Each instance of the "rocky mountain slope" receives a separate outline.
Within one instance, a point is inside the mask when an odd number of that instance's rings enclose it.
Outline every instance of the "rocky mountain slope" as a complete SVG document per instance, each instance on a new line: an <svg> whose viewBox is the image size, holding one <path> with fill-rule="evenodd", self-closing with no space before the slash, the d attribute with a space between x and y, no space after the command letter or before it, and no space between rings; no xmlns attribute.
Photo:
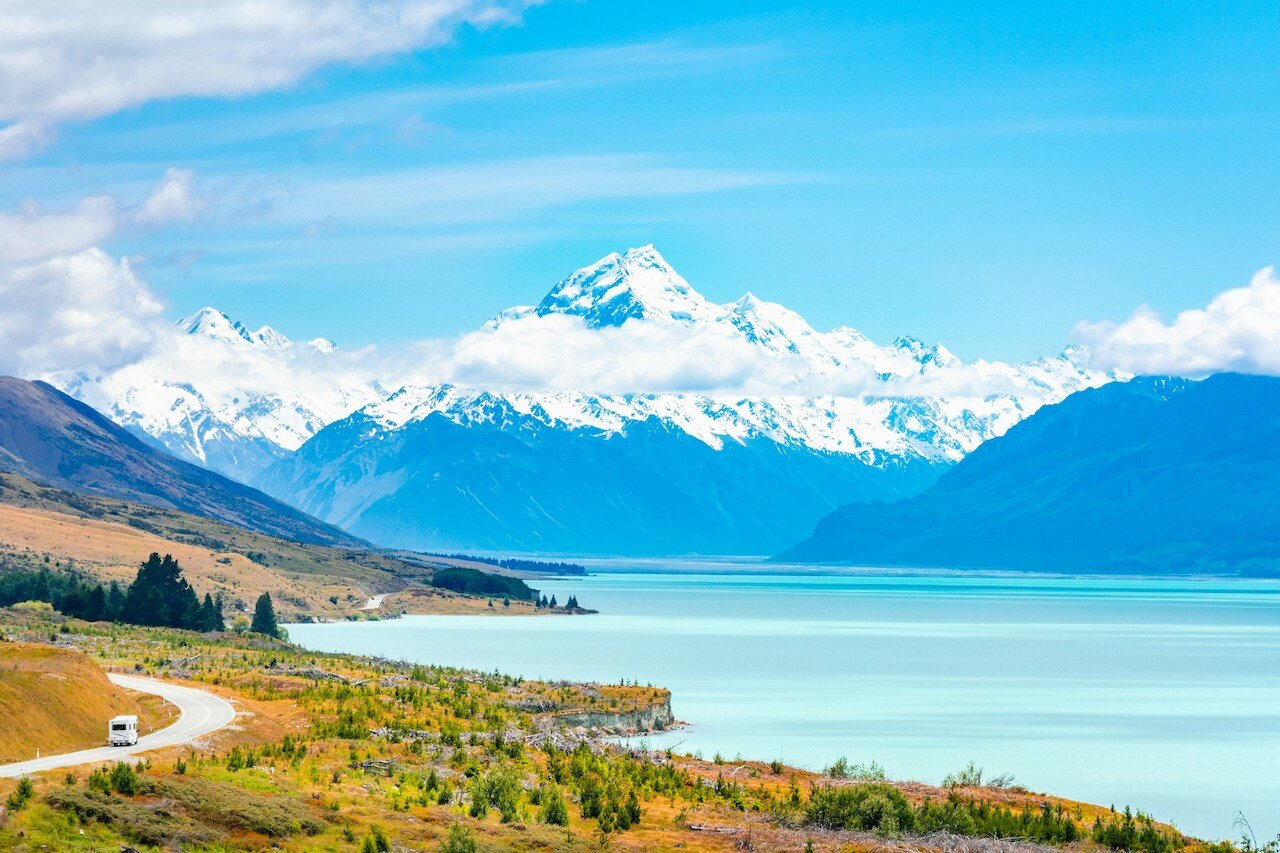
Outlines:
<svg viewBox="0 0 1280 853"><path fill-rule="evenodd" d="M840 508L819 523L812 537L782 554L779 560L889 566L1180 573L1190 571L1275 573L1280 565L1280 394L1280 378L1220 374L1200 382L1144 377L1079 393L1040 411L1002 436L983 445L921 495L891 503L857 503Z"/></svg>
<svg viewBox="0 0 1280 853"><path fill-rule="evenodd" d="M44 383L0 376L0 471L17 474L38 482L74 491L180 510L298 542L329 544L361 544L357 539L261 492L201 467L177 459L146 444L99 413Z"/></svg>

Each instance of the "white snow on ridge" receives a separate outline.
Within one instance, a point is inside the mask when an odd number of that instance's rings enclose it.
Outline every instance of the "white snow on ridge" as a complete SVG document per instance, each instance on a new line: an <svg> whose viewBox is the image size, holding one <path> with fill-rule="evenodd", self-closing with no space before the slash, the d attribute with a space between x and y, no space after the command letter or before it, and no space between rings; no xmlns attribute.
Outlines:
<svg viewBox="0 0 1280 853"><path fill-rule="evenodd" d="M663 328L666 342L706 333L754 353L755 361L781 377L778 393L593 393L588 390L499 391L465 387L427 377L387 395L382 385L390 376L371 376L368 363L359 366L324 337L298 345L268 325L253 331L214 308L205 308L175 324L171 339L145 359L103 376L66 375L49 379L124 425L147 434L180 455L246 480L275 458L298 448L324 427L359 411L381 431L396 431L436 413L462 425L527 419L547 426L616 435L650 418L717 448L762 437L787 445L855 456L873 465L898 457L954 462L1044 405L1116 377L1088 369L1085 354L1077 350L1023 364L981 361L965 364L943 347L905 337L881 346L848 326L821 333L788 308L747 295L723 306L707 300L678 275L651 245L608 255L559 282L537 306L519 306L500 313L470 337L498 334L554 315L562 330L567 317L586 334L617 335L621 327Z"/></svg>
<svg viewBox="0 0 1280 853"><path fill-rule="evenodd" d="M387 400L367 406L359 412L385 431L395 431L436 414L461 425L505 423L515 414L550 427L588 430L604 435L624 434L630 426L651 419L678 429L718 450L727 442L743 443L760 436L782 444L856 456L869 464L879 464L887 457L918 458L940 462L956 462L985 440L1000 435L1044 403L1011 397L932 399L924 398L778 397L726 398L700 394L600 395L573 391L496 393L447 385L403 387Z"/></svg>

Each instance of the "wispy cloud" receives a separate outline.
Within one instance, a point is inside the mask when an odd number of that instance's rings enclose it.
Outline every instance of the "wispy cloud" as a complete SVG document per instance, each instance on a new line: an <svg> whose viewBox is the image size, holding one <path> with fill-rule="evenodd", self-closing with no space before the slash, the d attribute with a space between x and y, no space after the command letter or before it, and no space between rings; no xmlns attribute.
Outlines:
<svg viewBox="0 0 1280 853"><path fill-rule="evenodd" d="M74 0L65 4L0 2L0 121L11 122L0 130L0 157L25 156L49 140L51 123L100 117L153 100L186 96L240 96L283 87L330 63L354 63L445 42L461 24L484 26L517 20L526 3L521 0L389 0L373 4L358 0L274 0L270 3L227 4L218 0L191 0L178 6L137 0L109 3Z"/></svg>
<svg viewBox="0 0 1280 853"><path fill-rule="evenodd" d="M289 197L278 200L274 207L280 220L311 223L320 211L340 222L376 221L386 223L444 226L509 221L537 211L596 201L691 195L812 182L822 179L815 174L758 170L737 170L675 165L654 154L619 154L594 156L522 158L478 163L466 163L361 176L313 176L295 185Z"/></svg>
<svg viewBox="0 0 1280 853"><path fill-rule="evenodd" d="M151 145L173 138L196 138L210 146L228 146L260 140L307 136L312 138L299 144L305 154L342 135L370 130L405 143L425 128L437 133L446 126L432 117L453 106L541 96L553 92L606 88L625 83L721 72L734 68L755 67L786 55L783 47L770 43L700 46L673 39L612 45L518 53L474 62L473 75L484 81L464 84L427 83L387 88L340 97L304 98L254 111L252 121L229 121L220 116L154 123L144 127L123 129L114 135L117 143L131 147Z"/></svg>
<svg viewBox="0 0 1280 853"><path fill-rule="evenodd" d="M1002 120L892 127L870 130L859 134L859 138L871 141L900 141L928 145L954 144L1004 138L1076 135L1080 136L1131 135L1191 129L1205 126L1204 122L1163 116L1103 115L1031 116Z"/></svg>

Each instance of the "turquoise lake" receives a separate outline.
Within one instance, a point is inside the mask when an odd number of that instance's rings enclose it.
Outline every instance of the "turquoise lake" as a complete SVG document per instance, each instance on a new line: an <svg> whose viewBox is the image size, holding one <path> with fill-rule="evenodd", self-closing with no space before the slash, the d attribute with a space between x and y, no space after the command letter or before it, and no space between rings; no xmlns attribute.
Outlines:
<svg viewBox="0 0 1280 853"><path fill-rule="evenodd" d="M562 601L571 593L600 615L575 617L417 616L388 621L287 626L293 640L310 648L482 669L540 678L652 683L672 689L675 714L690 726L646 741L702 754L772 759L818 769L839 756L882 763L891 776L935 782L972 759L991 773L1011 773L1028 788L1109 805L1132 805L1198 836L1235 838L1234 819L1242 811L1260 837L1280 834L1280 582L1256 581L1003 577L921 574L785 572L755 563L591 562L591 577L530 581Z"/></svg>

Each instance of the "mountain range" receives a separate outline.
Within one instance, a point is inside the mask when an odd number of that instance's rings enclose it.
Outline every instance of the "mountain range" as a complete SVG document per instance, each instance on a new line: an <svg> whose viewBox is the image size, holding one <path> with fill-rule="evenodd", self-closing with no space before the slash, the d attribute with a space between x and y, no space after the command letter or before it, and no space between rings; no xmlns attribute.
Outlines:
<svg viewBox="0 0 1280 853"><path fill-rule="evenodd" d="M779 560L883 566L1122 572L1274 572L1280 546L1280 379L1219 373L1202 381L1144 377L1083 391L1037 413L972 453L921 494L900 501L846 505L823 519L809 539L782 554Z"/></svg>
<svg viewBox="0 0 1280 853"><path fill-rule="evenodd" d="M0 471L73 492L113 498L201 515L246 529L303 543L347 546L364 545L359 539L247 486L153 448L86 405L71 398L47 384L0 375Z"/></svg>
<svg viewBox="0 0 1280 853"><path fill-rule="evenodd" d="M655 330L660 341L704 338L736 348L770 376L776 390L636 393L577 390L518 390L434 381L429 375L402 383L343 369L343 353L324 338L299 345L268 326L253 331L210 307L178 323L174 347L182 357L146 360L107 375L50 378L139 436L178 455L256 485L335 524L388 545L423 548L479 548L608 553L769 553L805 537L816 518L849 501L899 498L916 493L988 439L998 436L1040 407L1115 378L1089 369L1079 351L1022 364L962 362L945 348L905 337L881 346L850 327L818 332L794 311L749 295L723 305L702 297L651 245L608 256L558 282L538 304L504 310L472 335L498 337L546 320L601 336L639 329Z"/></svg>

